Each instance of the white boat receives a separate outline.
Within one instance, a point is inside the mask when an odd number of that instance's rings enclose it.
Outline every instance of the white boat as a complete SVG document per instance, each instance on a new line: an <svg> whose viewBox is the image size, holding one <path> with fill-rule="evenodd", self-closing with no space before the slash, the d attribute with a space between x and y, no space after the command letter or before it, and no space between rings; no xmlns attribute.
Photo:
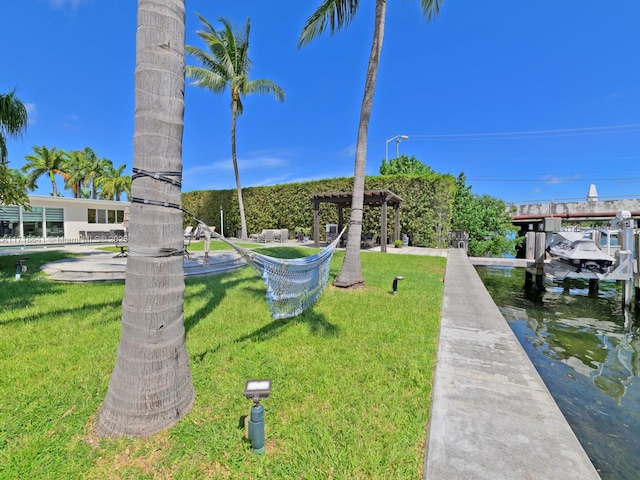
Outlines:
<svg viewBox="0 0 640 480"><path fill-rule="evenodd" d="M576 273L587 271L601 273L607 273L616 260L602 251L593 239L585 237L583 232L558 232L554 234L553 240L547 249L552 258L552 261L558 262L567 268L573 269Z"/></svg>

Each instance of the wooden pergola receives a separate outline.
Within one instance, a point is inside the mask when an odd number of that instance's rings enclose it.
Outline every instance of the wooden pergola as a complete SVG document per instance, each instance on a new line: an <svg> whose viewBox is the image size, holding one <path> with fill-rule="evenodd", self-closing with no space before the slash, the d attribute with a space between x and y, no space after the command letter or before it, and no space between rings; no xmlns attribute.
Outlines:
<svg viewBox="0 0 640 480"><path fill-rule="evenodd" d="M404 200L389 190L368 190L364 192L364 206L368 206L381 207L381 223L380 237L381 251L387 252L387 208L390 206L394 208L395 223L394 228L394 240L400 239L400 225L399 208ZM315 247L319 247L320 239L320 214L319 216L320 203L332 203L336 205L338 209L338 231L341 231L343 227L343 209L351 207L353 197L352 192L334 192L330 193L320 193L311 195L311 200L314 205L314 243Z"/></svg>

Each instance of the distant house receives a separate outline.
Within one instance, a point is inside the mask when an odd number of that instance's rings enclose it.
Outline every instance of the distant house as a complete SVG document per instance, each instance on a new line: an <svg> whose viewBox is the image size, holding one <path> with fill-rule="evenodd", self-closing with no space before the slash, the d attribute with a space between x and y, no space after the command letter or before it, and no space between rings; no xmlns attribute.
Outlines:
<svg viewBox="0 0 640 480"><path fill-rule="evenodd" d="M20 206L12 205L0 205L0 240L15 239L23 241L80 241L108 235L111 230L124 230L125 211L131 203L111 201L45 196L29 196L30 211Z"/></svg>

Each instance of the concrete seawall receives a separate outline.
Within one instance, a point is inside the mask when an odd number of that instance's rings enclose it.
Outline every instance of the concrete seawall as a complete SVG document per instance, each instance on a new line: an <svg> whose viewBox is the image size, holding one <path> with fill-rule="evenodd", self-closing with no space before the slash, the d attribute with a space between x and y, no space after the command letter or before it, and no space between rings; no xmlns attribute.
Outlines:
<svg viewBox="0 0 640 480"><path fill-rule="evenodd" d="M507 480L528 479L596 480L600 478L585 452L526 354L485 288L464 250L451 249L448 253L439 344L423 478L432 480L475 479Z"/></svg>

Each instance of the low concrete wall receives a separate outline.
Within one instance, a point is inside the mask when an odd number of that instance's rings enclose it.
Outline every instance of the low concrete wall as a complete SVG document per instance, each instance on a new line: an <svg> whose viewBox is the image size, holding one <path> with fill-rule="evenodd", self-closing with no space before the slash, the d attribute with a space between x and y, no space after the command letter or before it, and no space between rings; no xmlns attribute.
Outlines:
<svg viewBox="0 0 640 480"><path fill-rule="evenodd" d="M640 215L640 200L636 199L631 199L627 200L615 200L588 202L553 202L534 204L525 204L517 206L517 211L511 215L515 218L540 218L553 215L558 217L567 218L584 216L588 217L604 215L608 217L615 217L616 212L623 210L630 211L635 216Z"/></svg>

